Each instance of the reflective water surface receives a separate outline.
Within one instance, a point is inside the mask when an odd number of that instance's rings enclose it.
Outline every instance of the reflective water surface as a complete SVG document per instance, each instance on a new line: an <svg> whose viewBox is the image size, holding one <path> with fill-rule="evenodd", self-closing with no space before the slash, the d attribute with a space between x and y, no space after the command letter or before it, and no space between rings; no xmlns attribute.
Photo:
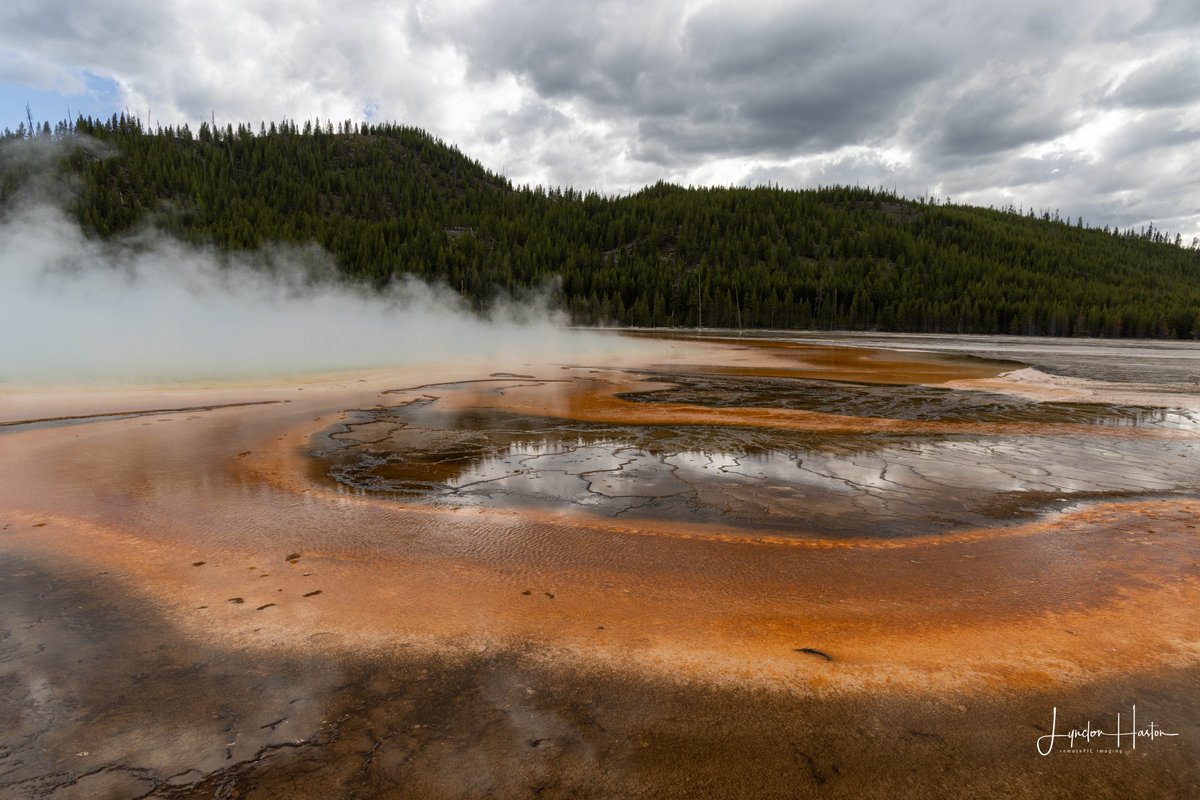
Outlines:
<svg viewBox="0 0 1200 800"><path fill-rule="evenodd" d="M1095 402L1038 401L1000 393L919 385L887 385L774 376L732 376L685 372L642 371L598 377L594 369L573 369L549 382L505 376L391 392L399 401L352 412L313 438L314 478L405 502L457 506L579 508L601 515L775 531L809 537L918 535L1009 521L1084 499L1188 495L1200 482L1200 414L1191 409ZM677 424L668 416L639 425L636 416L645 408L727 410L719 424ZM813 417L780 418L774 427L742 426L736 412L747 408L808 411L819 422L836 417L841 426L812 425ZM513 412L508 408L585 409L616 403L609 421Z"/></svg>

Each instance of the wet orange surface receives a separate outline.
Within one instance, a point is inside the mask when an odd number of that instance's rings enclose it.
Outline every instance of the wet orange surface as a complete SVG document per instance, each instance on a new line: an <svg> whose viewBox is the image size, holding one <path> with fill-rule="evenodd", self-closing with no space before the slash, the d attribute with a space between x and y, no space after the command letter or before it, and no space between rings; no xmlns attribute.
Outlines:
<svg viewBox="0 0 1200 800"><path fill-rule="evenodd" d="M1067 442L1158 438L1192 444L1196 431L1077 424L981 423L854 416L793 409L708 407L670 402L636 403L618 394L661 386L663 371L860 381L867 372L883 385L997 378L1001 365L843 349L733 343L683 343L654 363L658 384L617 369L523 364L453 366L416 374L382 374L311 381L300 387L222 391L221 402L122 416L120 403L88 412L113 417L71 425L10 425L0 437L0 547L6 555L55 569L107 573L137 605L154 608L182 640L216 643L239 652L331 658L347 653L478 653L522 647L535 662L619 673L681 685L758 688L804 697L868 697L879 691L931 697L1076 688L1115 677L1193 669L1200 660L1200 498L1180 490L1086 499L992 523L881 538L868 528L832 539L798 521L790 531L764 531L725 522L595 514L578 507L464 506L351 489L312 476L311 437L343 421L346 410L383 407L431 396L440 413L478 409L604 424L760 427L833 436L983 437L1020 441L1027 437L1068 437ZM529 378L489 377L504 367Z"/></svg>
<svg viewBox="0 0 1200 800"><path fill-rule="evenodd" d="M902 683L916 689L955 688L981 680L1074 680L1109 670L1191 662L1198 625L1186 609L1200 601L1196 499L1169 499L1089 504L1026 522L901 539L766 533L664 520L599 519L572 509L430 508L387 497L345 493L309 481L303 450L309 434L331 423L343 390L325 386L318 419L303 405L221 408L9 434L5 441L5 547L25 553L84 559L127 575L134 590L167 609L185 630L273 647L322 633L357 646L470 641L475 646L533 640L636 670L687 672L706 679L762 681L802 691ZM1196 437L1194 432L1063 426L930 423L771 409L711 409L664 403L634 405L614 395L635 383L604 372L576 384L506 385L502 394L481 390L446 396L441 403L627 424L765 425L827 433L890 431L1020 436L1085 431L1091 435ZM838 666L795 654L806 645L832 655ZM814 360L842 374L824 347ZM910 378L900 361L895 377Z"/></svg>

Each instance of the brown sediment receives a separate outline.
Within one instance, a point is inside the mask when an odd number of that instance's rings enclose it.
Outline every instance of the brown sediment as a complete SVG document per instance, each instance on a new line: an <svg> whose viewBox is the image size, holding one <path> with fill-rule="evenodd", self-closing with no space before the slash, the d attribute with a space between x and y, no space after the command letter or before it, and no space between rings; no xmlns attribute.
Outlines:
<svg viewBox="0 0 1200 800"><path fill-rule="evenodd" d="M949 380L986 379L996 377L1024 365L1013 361L881 348L832 346L791 340L764 338L744 338L688 334L659 337L722 347L726 352L726 363L696 365L715 374L784 377L797 377L898 385L924 383L940 383Z"/></svg>
<svg viewBox="0 0 1200 800"><path fill-rule="evenodd" d="M615 424L653 425L690 425L759 428L839 434L866 434L889 433L921 435L1030 436L1057 436L1080 434L1122 437L1192 439L1200 437L1196 431L1174 430L1134 430L1127 428L1065 423L993 423L913 420L882 417L866 417L793 409L743 407L731 408L709 407L667 402L649 403L632 403L618 395L663 387L663 383L647 384L612 374L606 381L593 380L572 384L565 393L559 386L531 385L510 385L503 394L447 394L438 398L446 410L484 408L579 421Z"/></svg>
<svg viewBox="0 0 1200 800"><path fill-rule="evenodd" d="M408 502L313 482L306 470L313 436L347 409L381 407L398 398L380 391L398 383L424 384L419 393L457 382L458 390L438 393L437 411L485 407L497 411L627 425L761 425L787 431L911 436L1072 436L1117 445L1164 432L1134 427L1115 437L1109 428L1068 424L1050 434L1036 424L891 424L906 421L759 409L632 403L615 395L645 385L621 372L570 371L570 382L549 386L550 369L466 385L497 365L346 390L307 391L305 402L215 410L202 419L143 428L132 418L8 433L0 456L0 541L13 588L1 598L24 621L13 630L49 631L56 618L32 606L38 593L73 620L54 641L78 650L97 671L93 682L47 663L25 634L7 645L19 687L37 687L38 674L71 688L85 712L62 699L37 705L35 688L18 688L0 718L26 737L6 751L24 760L0 788L35 796L76 785L104 791L97 780L120 780L163 796L867 796L877 773L908 782L891 796L916 796L914 762L927 767L940 794L1034 796L1067 778L1094 795L1097 788L1179 790L1197 785L1193 740L1129 767L1056 766L1050 785L1028 767L1052 706L1075 709L1072 721L1124 710L1130 700L1167 727L1193 726L1200 629L1200 500L1172 487L1172 495L1098 498L996 524L881 539L870 531L829 538L800 524L786 536L712 522L596 516L585 509L507 507L501 498L493 508ZM131 664L92 646L77 632L91 625L133 656ZM165 698L182 695L190 722L165 711ZM748 357L723 345L709 351L714 361ZM68 756L80 760L57 777L55 764ZM129 703L123 717L103 692ZM223 705L220 686L245 707ZM40 719L64 733L39 732ZM138 700L139 681L154 688Z"/></svg>

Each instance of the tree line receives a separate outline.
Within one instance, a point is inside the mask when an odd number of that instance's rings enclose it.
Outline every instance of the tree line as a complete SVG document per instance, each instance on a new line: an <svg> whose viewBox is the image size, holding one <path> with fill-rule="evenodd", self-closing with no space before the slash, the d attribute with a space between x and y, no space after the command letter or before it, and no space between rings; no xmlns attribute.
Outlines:
<svg viewBox="0 0 1200 800"><path fill-rule="evenodd" d="M190 242L243 251L275 242L319 243L347 278L381 287L407 273L448 285L480 308L499 293L553 285L556 299L577 323L645 326L824 329L1035 335L1200 338L1200 252L1150 225L1139 231L1098 229L1046 212L980 208L927 199L911 200L880 189L836 186L801 191L769 187L685 188L661 182L625 197L562 188L518 186L423 131L403 125L321 120L229 125L147 127L135 117L118 115L5 130L0 148L0 215L20 201L35 161L21 157L22 148L54 142L56 180L76 187L71 208L88 234L107 239L148 223Z"/></svg>

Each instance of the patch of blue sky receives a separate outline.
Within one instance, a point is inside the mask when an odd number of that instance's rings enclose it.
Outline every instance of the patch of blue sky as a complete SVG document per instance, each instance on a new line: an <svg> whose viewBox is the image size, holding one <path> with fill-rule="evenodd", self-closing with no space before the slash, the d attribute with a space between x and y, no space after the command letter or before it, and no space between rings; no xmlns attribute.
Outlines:
<svg viewBox="0 0 1200 800"><path fill-rule="evenodd" d="M119 86L114 79L84 71L82 75L85 85L84 91L76 94L66 94L52 90L41 89L25 84L0 80L0 130L7 128L15 131L20 124L27 124L26 103L36 124L48 121L52 126L70 116L72 121L80 115L101 119L106 119L124 110Z"/></svg>

